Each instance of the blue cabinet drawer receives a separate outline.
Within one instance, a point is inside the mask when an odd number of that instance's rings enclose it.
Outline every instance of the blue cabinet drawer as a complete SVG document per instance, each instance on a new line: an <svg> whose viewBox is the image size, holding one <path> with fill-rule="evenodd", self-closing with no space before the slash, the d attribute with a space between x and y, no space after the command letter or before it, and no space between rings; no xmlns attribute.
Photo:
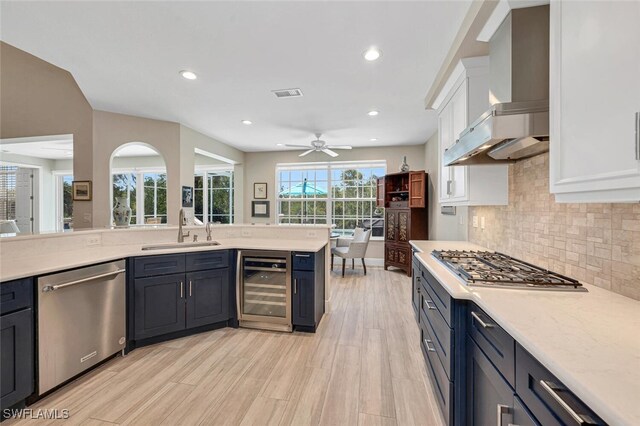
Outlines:
<svg viewBox="0 0 640 426"><path fill-rule="evenodd" d="M422 316L427 318L428 323L427 325L428 331L432 338L432 346L439 358L449 379L454 381L453 372L453 354L454 330L449 327L442 316L437 309L433 308L432 304L427 302L432 296L422 293ZM426 289L428 294L430 289ZM428 306L432 306L431 310Z"/></svg>
<svg viewBox="0 0 640 426"><path fill-rule="evenodd" d="M435 305L447 323L450 328L454 321L454 315L455 305L453 300L449 294L426 268L422 268L423 282L423 286L429 286L433 299L432 301Z"/></svg>
<svg viewBox="0 0 640 426"><path fill-rule="evenodd" d="M313 271L315 266L315 253L303 252L292 252L293 268L294 270L309 271Z"/></svg>
<svg viewBox="0 0 640 426"><path fill-rule="evenodd" d="M185 272L185 255L183 254L169 255L163 255L139 257L135 258L134 263L134 270L135 278L150 276L164 275L168 274L181 273Z"/></svg>
<svg viewBox="0 0 640 426"><path fill-rule="evenodd" d="M574 424L597 425L607 424L601 419L580 400L540 363L517 343L515 352L516 358L516 392L524 404L539 423L546 426Z"/></svg>
<svg viewBox="0 0 640 426"><path fill-rule="evenodd" d="M185 264L186 268L186 272L190 272L211 269L225 268L229 266L229 250L218 250L220 251L199 252L186 254Z"/></svg>
<svg viewBox="0 0 640 426"><path fill-rule="evenodd" d="M34 385L34 340L33 336L34 330L32 309L24 309L2 316L0 323L0 363L1 375L0 386L1 390L0 409L6 409L23 400L33 393Z"/></svg>
<svg viewBox="0 0 640 426"><path fill-rule="evenodd" d="M474 304L470 304L467 315L467 327L468 333L495 366L512 388L515 388L515 341L507 332L493 321L487 314Z"/></svg>
<svg viewBox="0 0 640 426"><path fill-rule="evenodd" d="M27 278L18 280L6 282L0 284L0 314L3 314L30 307L33 305L33 283L32 278Z"/></svg>
<svg viewBox="0 0 640 426"><path fill-rule="evenodd" d="M427 324L428 321L422 312L422 317L420 323L420 333L421 341L420 346L424 356L428 373L431 379L431 383L433 388L435 397L445 421L445 424L452 424L452 411L453 391L454 389L453 384L448 378L433 346L433 337L430 335Z"/></svg>

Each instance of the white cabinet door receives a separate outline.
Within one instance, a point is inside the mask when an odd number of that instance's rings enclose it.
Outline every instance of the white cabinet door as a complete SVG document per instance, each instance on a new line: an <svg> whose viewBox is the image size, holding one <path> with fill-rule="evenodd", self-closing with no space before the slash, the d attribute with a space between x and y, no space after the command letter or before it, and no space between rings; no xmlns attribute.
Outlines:
<svg viewBox="0 0 640 426"><path fill-rule="evenodd" d="M451 108L444 108L441 112L438 118L439 122L439 153L443 153L450 145L451 135ZM451 185L451 172L449 167L445 167L442 162L442 155L439 155L439 162L440 166L439 171L439 197L441 202L447 201L450 197Z"/></svg>
<svg viewBox="0 0 640 426"><path fill-rule="evenodd" d="M451 99L450 103L452 130L452 142L450 146L454 144L459 138L460 134L468 125L468 103L467 93L468 85L466 80L457 90ZM451 166L452 183L451 200L459 201L467 199L467 166Z"/></svg>
<svg viewBox="0 0 640 426"><path fill-rule="evenodd" d="M619 202L640 200L640 163L637 152L636 113L640 111L640 1L590 2L551 1L551 95L550 164L551 190L561 202Z"/></svg>

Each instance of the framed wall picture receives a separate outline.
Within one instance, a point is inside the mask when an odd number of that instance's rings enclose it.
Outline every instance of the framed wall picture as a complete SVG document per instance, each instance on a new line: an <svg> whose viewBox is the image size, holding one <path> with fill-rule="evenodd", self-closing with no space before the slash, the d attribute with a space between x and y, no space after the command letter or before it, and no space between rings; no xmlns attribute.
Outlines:
<svg viewBox="0 0 640 426"><path fill-rule="evenodd" d="M266 199L268 198L267 193L267 183L254 183L254 198L257 199Z"/></svg>
<svg viewBox="0 0 640 426"><path fill-rule="evenodd" d="M182 207L193 207L193 187L187 186L182 186Z"/></svg>
<svg viewBox="0 0 640 426"><path fill-rule="evenodd" d="M269 201L252 201L252 217L269 218L270 214Z"/></svg>
<svg viewBox="0 0 640 426"><path fill-rule="evenodd" d="M72 195L73 201L88 201L92 200L92 181L72 181Z"/></svg>

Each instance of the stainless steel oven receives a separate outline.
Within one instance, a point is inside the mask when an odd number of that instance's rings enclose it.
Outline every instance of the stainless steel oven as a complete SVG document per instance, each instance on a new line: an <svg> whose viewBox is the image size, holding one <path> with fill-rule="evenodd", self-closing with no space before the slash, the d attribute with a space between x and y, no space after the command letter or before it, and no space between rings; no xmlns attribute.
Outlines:
<svg viewBox="0 0 640 426"><path fill-rule="evenodd" d="M238 251L238 260L237 305L239 322L241 327L255 328L280 331L292 332L291 295L291 253L284 251Z"/></svg>

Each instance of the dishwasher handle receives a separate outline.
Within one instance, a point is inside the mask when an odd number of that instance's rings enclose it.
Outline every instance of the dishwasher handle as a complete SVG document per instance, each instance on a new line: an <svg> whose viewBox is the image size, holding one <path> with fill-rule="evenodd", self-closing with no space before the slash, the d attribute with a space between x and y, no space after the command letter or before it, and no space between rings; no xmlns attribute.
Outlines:
<svg viewBox="0 0 640 426"><path fill-rule="evenodd" d="M48 292L76 285L81 284L86 282L109 277L117 275L121 273L126 272L126 269L117 269L119 270L112 271L105 273L100 274L77 280L72 281L62 284L52 285L48 285L42 288L42 292Z"/></svg>

